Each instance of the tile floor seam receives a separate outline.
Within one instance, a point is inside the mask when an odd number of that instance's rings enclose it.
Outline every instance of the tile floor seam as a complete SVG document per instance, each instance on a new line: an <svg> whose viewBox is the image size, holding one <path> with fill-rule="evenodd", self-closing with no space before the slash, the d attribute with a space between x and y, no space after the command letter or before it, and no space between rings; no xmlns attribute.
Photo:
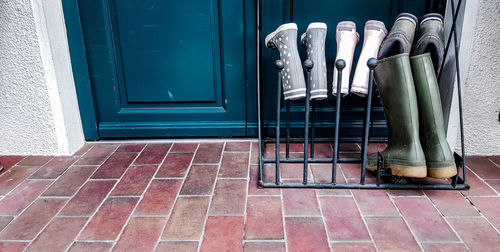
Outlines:
<svg viewBox="0 0 500 252"><path fill-rule="evenodd" d="M201 248L204 238L206 226L209 217L209 213L212 203L213 197L217 183L217 181L222 164L222 160L224 155L224 150L227 142L223 142L223 146L221 150L221 154L220 156L216 174L215 176L215 180L212 186L212 192L210 196L209 203L205 213L205 218L204 222L202 226L202 232L200 236L200 240L198 246L197 252L200 252Z"/></svg>
<svg viewBox="0 0 500 252"><path fill-rule="evenodd" d="M89 216L87 220L83 226L74 238L72 243L65 249L65 251L69 251L69 250L73 245L75 243L80 240L78 240L78 239L86 228L107 199L111 195L112 191L116 188L125 174L136 160L141 154L144 149L144 148L139 152L137 152L137 154L120 176L116 181L113 186L108 192L106 195L91 215L92 216ZM94 174L99 170L104 162L102 164L98 166L92 174L88 178L85 184L89 182ZM114 150L108 157L106 161L115 153L121 145L122 144L118 144ZM114 247L115 243L119 239L115 238L115 242L113 242L111 247L110 250ZM135 204L135 208L138 205L139 201ZM80 191L83 186L83 184L80 189ZM76 195L77 193L73 194Z"/></svg>
<svg viewBox="0 0 500 252"><path fill-rule="evenodd" d="M360 215L363 222L371 240L371 244L374 246L376 251L378 252L379 250L378 246L377 246L373 237L373 235L365 219L366 215L362 212L358 202L356 199L356 198L352 192L351 193L351 197L352 197Z"/></svg>
<svg viewBox="0 0 500 252"><path fill-rule="evenodd" d="M412 235L412 237L419 247L420 247L421 251L424 251L423 247L417 238L416 234L415 233L410 226L408 222L404 217L401 211L397 205L394 200L394 198L389 195L389 198L392 203L396 209L398 213L400 218L401 218ZM388 191L386 192L389 194L390 194Z"/></svg>
<svg viewBox="0 0 500 252"><path fill-rule="evenodd" d="M320 201L318 197L317 198L317 193L315 189L314 191L315 197L318 204L319 209L321 217L321 218L326 235L328 246L331 252L333 252L333 249L330 243L331 239L329 233L329 231L327 227L322 209L322 206ZM314 179L314 175L311 171L311 176L312 174L313 178Z"/></svg>
<svg viewBox="0 0 500 252"><path fill-rule="evenodd" d="M8 191L3 195L1 196L5 197L11 193L16 189L26 180L40 169L41 169L42 166L39 166L38 169L37 169L32 172L25 178L20 182ZM19 166L15 165L17 166L13 166L6 171L8 171L16 167L21 167L18 169L21 169L23 167L28 167L25 165ZM5 172L2 174L0 174L0 178L5 174L7 173ZM35 166L28 166L31 167L37 167Z"/></svg>
<svg viewBox="0 0 500 252"><path fill-rule="evenodd" d="M163 234L164 233L166 228L167 228L168 222L172 216L172 212L173 212L178 199L182 196L180 195L182 188L186 182L186 179L193 166L194 158L198 152L198 148L199 149L201 144L197 142L196 148L194 151L185 174L184 175L181 185L179 186L179 190L175 196L174 202L173 202L168 215L167 220L163 226L161 231L158 240L155 245L154 250L155 251L162 240ZM173 148L175 144L172 144L172 148ZM164 157L168 156L168 154ZM156 174L152 177L156 176ZM160 170L160 168L157 169ZM169 240L164 240L167 241ZM198 242L199 244L199 239Z"/></svg>
<svg viewBox="0 0 500 252"><path fill-rule="evenodd" d="M19 160L19 161L15 163L9 168L5 170L2 170L2 172L4 173L0 174L0 178L5 174L6 174L7 171L15 167L16 165L17 167L19 163L27 158L29 156L23 156L23 158Z"/></svg>
<svg viewBox="0 0 500 252"><path fill-rule="evenodd" d="M466 171L467 173L471 173L475 175L478 180L484 184L495 193L496 193L497 196L500 196L500 192L498 192L488 183L480 176L469 167L466 164ZM462 190L458 191L462 194L462 196L466 197L469 195L464 195Z"/></svg>
<svg viewBox="0 0 500 252"><path fill-rule="evenodd" d="M247 173L246 180L247 178L245 189L245 199L243 217L243 229L242 236L243 234L242 241L242 250L244 249L245 241L246 230L247 218L248 197L250 183L251 179L250 176L252 153L252 144L250 144L248 152L248 156Z"/></svg>
<svg viewBox="0 0 500 252"><path fill-rule="evenodd" d="M464 197L471 205L479 214L478 218L479 217L480 217L484 218L487 223L489 223L492 228L496 231L499 236L500 234L500 229L496 227L495 226L481 211L477 206L473 204L469 197L480 197L478 196L464 196ZM484 196L483 197L484 199Z"/></svg>
<svg viewBox="0 0 500 252"><path fill-rule="evenodd" d="M175 144L171 143L161 162L158 164L152 164L157 166L154 174L151 177L147 185L142 192L139 199L130 213L127 219L123 225L122 226L120 232L119 232L111 246L109 251L112 251L120 239L130 221L133 217L137 208L143 199L145 194L147 190L150 186L160 168L174 145ZM115 187L118 185L125 174L128 170L141 155L146 148L148 144L146 144L141 151L137 155L127 168L123 173L119 180L115 185ZM110 194L114 188L109 192ZM165 223L168 221L164 219ZM155 242L158 243L158 241ZM155 247L156 249L156 244Z"/></svg>
<svg viewBox="0 0 500 252"><path fill-rule="evenodd" d="M279 188L280 194L280 198L282 217L283 238L283 239L285 243L285 251L287 252L289 251L288 246L288 242L286 226L285 220L286 221L285 215L283 195L283 189ZM264 179L263 177L262 179Z"/></svg>
<svg viewBox="0 0 500 252"><path fill-rule="evenodd" d="M463 240L462 238L452 225L449 222L445 217L445 215L438 209L436 204L432 201L424 191L424 194L427 199L434 208L439 214L453 232L457 238L458 238L461 243L463 243L466 248L470 250ZM419 243L423 243L425 242L421 242Z"/></svg>

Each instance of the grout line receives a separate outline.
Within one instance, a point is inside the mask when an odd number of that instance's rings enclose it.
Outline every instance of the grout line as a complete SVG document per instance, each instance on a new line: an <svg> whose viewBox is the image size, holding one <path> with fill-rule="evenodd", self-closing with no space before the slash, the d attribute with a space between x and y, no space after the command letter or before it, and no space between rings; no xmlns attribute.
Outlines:
<svg viewBox="0 0 500 252"><path fill-rule="evenodd" d="M379 249L373 237L373 235L366 221L366 217L368 217L369 216L362 213L364 212L362 212L358 202L356 199L357 198L353 195L355 194L351 192L352 197L356 206L358 210L362 220L368 233L371 240L371 245L372 243L374 247L377 252L379 251Z"/></svg>
<svg viewBox="0 0 500 252"><path fill-rule="evenodd" d="M179 200L180 195L179 195L185 183L187 177L190 171L193 164L194 159L198 151L200 144L198 143L196 148L194 152L193 153L190 163L187 170L182 179L182 182L177 193L168 215L167 219L164 224L160 233L158 240L155 245L154 250L156 251L159 244L162 240L163 233L164 233L169 220L177 203L178 198ZM153 177L153 179L156 175L156 172ZM167 155L170 154L170 150L169 153L165 156L169 156ZM172 144L172 149L174 145L175 144Z"/></svg>
<svg viewBox="0 0 500 252"><path fill-rule="evenodd" d="M243 216L244 224L243 222L243 227L242 236L243 234L242 241L242 248L244 248L245 242L246 229L247 219L248 195L250 182L250 174L252 153L251 148L252 150L252 143L250 143L250 148L248 152L248 157L247 172L245 190L245 199Z"/></svg>
<svg viewBox="0 0 500 252"><path fill-rule="evenodd" d="M331 238L330 237L327 225L326 224L325 218L323 214L321 203L318 197L317 196L317 192L316 190L312 191L314 192L316 200L317 201L320 213L320 215L323 225L325 233L326 231L326 236L329 249L333 252L333 248L330 243Z"/></svg>
<svg viewBox="0 0 500 252"><path fill-rule="evenodd" d="M223 143L223 147L221 150L221 154L219 159L219 163L216 174L213 186L212 187L212 192L210 196L209 204L205 214L205 218L202 230L202 232L198 246L197 252L200 252L204 236L207 222L209 217L209 213L211 206L213 198L213 194L214 195L218 177L219 176L219 172L222 164L222 160L224 155L224 151L223 151L225 148L226 142Z"/></svg>

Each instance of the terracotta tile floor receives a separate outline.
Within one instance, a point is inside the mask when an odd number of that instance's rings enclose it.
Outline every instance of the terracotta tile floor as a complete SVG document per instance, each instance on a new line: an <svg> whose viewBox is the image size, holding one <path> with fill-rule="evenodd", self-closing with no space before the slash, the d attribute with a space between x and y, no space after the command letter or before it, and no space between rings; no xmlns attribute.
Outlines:
<svg viewBox="0 0 500 252"><path fill-rule="evenodd" d="M420 191L277 189L257 189L256 184L258 155L256 142L151 143L88 143L72 157L0 156L4 169L0 173L0 251L218 251L481 251L499 251L500 245L500 157L468 157L470 191L465 192L451 191ZM310 170L310 181L328 181L331 175L330 165L312 164ZM341 181L349 181L359 175L359 164L340 164L337 176ZM283 164L281 177L285 181L300 181L302 172L301 165ZM315 150L318 156L331 156L331 145L318 143ZM360 148L355 144L341 145L342 155L353 156ZM302 145L292 145L292 157L301 157ZM266 180L272 181L274 176L272 167L266 167ZM370 151L381 149L380 145L372 145ZM270 147L266 155L274 155Z"/></svg>

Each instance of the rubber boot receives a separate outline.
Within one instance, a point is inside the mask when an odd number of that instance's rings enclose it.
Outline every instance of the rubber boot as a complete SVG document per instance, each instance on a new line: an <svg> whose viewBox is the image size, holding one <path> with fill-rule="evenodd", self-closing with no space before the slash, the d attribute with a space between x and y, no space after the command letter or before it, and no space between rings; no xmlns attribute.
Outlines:
<svg viewBox="0 0 500 252"><path fill-rule="evenodd" d="M420 142L418 110L417 100L409 57L408 53L404 53L379 60L379 61L374 73L375 80L381 99L389 132L388 144L386 149L380 153L384 160L384 168L391 170L392 175L405 177L420 178L426 177L427 173L425 156ZM377 162L377 153L368 155L367 169L371 171L375 171Z"/></svg>
<svg viewBox="0 0 500 252"><path fill-rule="evenodd" d="M371 58L377 58L377 54L381 44L387 33L384 23L379 21L374 20L370 20L365 23L364 34L364 39L362 51L357 64L350 92L362 97L366 96L368 89L369 69L367 65L367 61Z"/></svg>
<svg viewBox="0 0 500 252"><path fill-rule="evenodd" d="M380 59L391 56L397 55L403 53L410 53L415 33L416 25L418 20L414 15L407 13L402 13L398 15L398 16L394 24L389 33L385 38L379 50L378 58Z"/></svg>
<svg viewBox="0 0 500 252"><path fill-rule="evenodd" d="M293 100L302 98L306 96L306 87L302 65L297 47L297 25L294 23L288 23L280 26L273 32L266 36L265 43L267 47L273 50L278 50L280 54L280 58L284 65L282 77L283 92L285 100Z"/></svg>
<svg viewBox="0 0 500 252"><path fill-rule="evenodd" d="M436 13L431 13L423 16L420 23L419 36L414 46L412 55L418 55L426 53L430 53L436 75L438 77L441 67L441 63L443 62L445 46L444 45L444 29L443 18L440 14Z"/></svg>
<svg viewBox="0 0 500 252"><path fill-rule="evenodd" d="M310 99L317 99L319 100L326 99L328 91L327 88L327 73L325 53L325 45L327 30L327 25L324 23L319 23L318 22L309 24L307 29L305 33L301 35L301 45L306 48L308 58L314 62L314 66L311 71L310 78Z"/></svg>
<svg viewBox="0 0 500 252"><path fill-rule="evenodd" d="M353 61L353 57L356 45L359 41L359 35L356 31L356 26L354 22L348 21L343 21L337 24L336 32L337 54L335 62L340 59L344 60L346 64L344 69L342 71L342 76L341 91L342 95L347 95L349 91L350 75L352 67ZM338 71L334 68L333 75L333 83L332 94L337 96L337 91Z"/></svg>
<svg viewBox="0 0 500 252"><path fill-rule="evenodd" d="M443 116L440 97L437 80L430 54L425 52L425 54L414 56L410 58L418 103L420 128L420 139L425 155L428 176L434 178L447 178L455 176L457 173L453 155L446 138L444 127Z"/></svg>

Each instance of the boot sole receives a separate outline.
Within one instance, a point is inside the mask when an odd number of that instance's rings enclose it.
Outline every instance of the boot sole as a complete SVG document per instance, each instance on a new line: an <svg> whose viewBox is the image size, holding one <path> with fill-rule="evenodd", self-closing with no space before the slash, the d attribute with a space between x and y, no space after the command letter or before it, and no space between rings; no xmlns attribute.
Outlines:
<svg viewBox="0 0 500 252"><path fill-rule="evenodd" d="M428 175L428 177L440 179L453 177L453 176L457 175L457 170L455 166L448 166L450 167L440 168L429 168L427 169Z"/></svg>
<svg viewBox="0 0 500 252"><path fill-rule="evenodd" d="M427 175L427 169L425 166L419 167L411 167L395 165L386 165L385 164L384 169L390 169L392 175L397 176L415 178L425 178ZM369 171L374 172L378 171L376 166L371 166L373 167L369 167L365 168Z"/></svg>

